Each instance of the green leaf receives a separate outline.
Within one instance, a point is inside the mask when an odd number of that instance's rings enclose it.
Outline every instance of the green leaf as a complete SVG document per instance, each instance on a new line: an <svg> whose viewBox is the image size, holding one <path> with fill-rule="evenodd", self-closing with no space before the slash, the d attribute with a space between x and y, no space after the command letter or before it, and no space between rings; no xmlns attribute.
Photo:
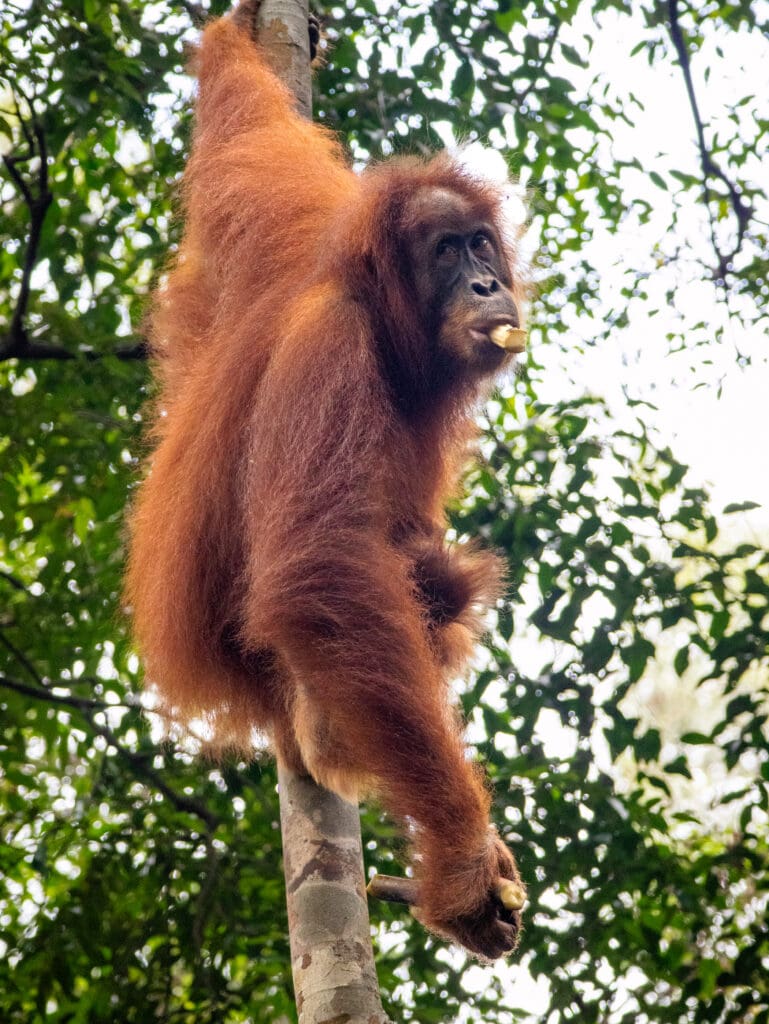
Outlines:
<svg viewBox="0 0 769 1024"><path fill-rule="evenodd" d="M635 682L640 678L646 668L649 659L653 657L655 652L654 645L643 637L637 635L630 644L620 649L620 654L624 663L628 666L630 682Z"/></svg>
<svg viewBox="0 0 769 1024"><path fill-rule="evenodd" d="M681 676L685 672L689 665L689 661L690 655L689 646L687 645L679 649L674 658L674 669L677 675Z"/></svg>
<svg viewBox="0 0 769 1024"><path fill-rule="evenodd" d="M588 62L581 56L575 48L561 41L561 51L564 57L571 63L580 67L585 68L589 66Z"/></svg>
<svg viewBox="0 0 769 1024"><path fill-rule="evenodd" d="M762 507L760 503L748 501L737 503L732 503L725 506L723 510L724 514L732 514L738 512L750 511Z"/></svg>
<svg viewBox="0 0 769 1024"><path fill-rule="evenodd" d="M469 61L464 61L460 65L455 76L452 86L452 93L459 98L467 100L472 96L475 86L475 77L472 65Z"/></svg>
<svg viewBox="0 0 769 1024"><path fill-rule="evenodd" d="M677 774L687 778L692 778L686 757L681 755L673 761L668 763L663 766L663 770L668 774Z"/></svg>
<svg viewBox="0 0 769 1024"><path fill-rule="evenodd" d="M712 742L711 738L699 732L686 732L681 737L681 742L694 745L709 744Z"/></svg>

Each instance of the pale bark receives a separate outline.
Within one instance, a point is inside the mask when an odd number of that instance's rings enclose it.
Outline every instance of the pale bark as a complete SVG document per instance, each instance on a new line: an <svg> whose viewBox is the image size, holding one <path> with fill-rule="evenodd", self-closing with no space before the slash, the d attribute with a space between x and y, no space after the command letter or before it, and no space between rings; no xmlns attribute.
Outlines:
<svg viewBox="0 0 769 1024"><path fill-rule="evenodd" d="M308 28L308 3L304 0L264 0L260 7L257 21L259 41L268 53L271 66L280 79L290 88L297 101L297 109L306 117L312 117L312 90L310 64L310 52Z"/></svg>
<svg viewBox="0 0 769 1024"><path fill-rule="evenodd" d="M279 789L283 851L293 976L299 1024L327 1024L338 1021L347 1024L391 1024L382 1008L373 956L364 877L362 847L358 808L279 764ZM268 52L273 70L293 90L300 112L311 118L312 110L307 1L300 0L264 0L257 19L259 41Z"/></svg>
<svg viewBox="0 0 769 1024"><path fill-rule="evenodd" d="M382 1008L373 957L364 876L358 808L303 777L298 776L279 765L281 825L293 975L299 1024L324 1024L333 1020L348 1024L390 1024Z"/></svg>

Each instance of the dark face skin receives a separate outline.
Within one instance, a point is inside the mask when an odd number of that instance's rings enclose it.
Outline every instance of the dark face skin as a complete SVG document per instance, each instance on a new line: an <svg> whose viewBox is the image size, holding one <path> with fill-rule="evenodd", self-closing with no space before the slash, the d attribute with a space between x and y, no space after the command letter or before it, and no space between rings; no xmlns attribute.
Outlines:
<svg viewBox="0 0 769 1024"><path fill-rule="evenodd" d="M512 282L498 232L493 224L480 219L467 201L455 194L444 190L432 190L416 197L416 227L410 244L415 288L431 329L435 334L440 347L447 355L480 372L493 372L505 360L507 353L489 339L490 332L499 325L519 326L519 317L512 293Z"/></svg>

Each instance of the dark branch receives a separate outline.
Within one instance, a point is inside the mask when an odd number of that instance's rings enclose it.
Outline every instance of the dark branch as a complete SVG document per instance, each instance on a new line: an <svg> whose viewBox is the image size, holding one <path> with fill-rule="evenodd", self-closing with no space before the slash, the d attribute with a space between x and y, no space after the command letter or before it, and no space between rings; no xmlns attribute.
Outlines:
<svg viewBox="0 0 769 1024"><path fill-rule="evenodd" d="M209 12L201 5L190 0L179 0L179 5L186 11L190 18L192 23L195 28L201 28L209 17Z"/></svg>
<svg viewBox="0 0 769 1024"><path fill-rule="evenodd" d="M70 350L59 344L37 341L30 337L26 327L26 320L31 292L31 277L37 262L45 217L54 197L49 189L47 141L35 109L34 99L26 95L17 83L13 97L15 112L26 147L26 151L3 156L3 163L29 211L29 229L22 268L21 282L15 307L7 332L0 336L0 361L8 359L37 360L68 360L77 359L96 360L110 356L123 360L137 360L147 358L147 343L140 338L125 346L107 352L97 352L91 349ZM26 180L18 165L29 163L36 157L40 160L34 185ZM25 118L19 102L19 94L29 109L29 118Z"/></svg>
<svg viewBox="0 0 769 1024"><path fill-rule="evenodd" d="M122 361L134 361L148 359L149 352L147 342L139 338L133 343L110 350L98 351L88 348L72 350L56 343L37 342L29 339L25 334L23 341L9 333L0 339L0 361L8 359L65 361L74 360L96 361L107 358L116 358Z"/></svg>
<svg viewBox="0 0 769 1024"><path fill-rule="evenodd" d="M17 97L14 93L14 102L22 133L27 146L27 153L4 155L3 162L22 196L30 214L29 230L22 270L21 283L7 338L0 349L0 358L7 358L10 353L20 356L29 345L25 322L31 291L31 277L37 261L43 226L48 209L53 199L48 183L48 159L47 146L42 127L35 111L34 100L26 95L16 86L29 107L30 125L23 116ZM24 179L17 166L21 163L28 163L36 156L40 159L35 192Z"/></svg>
<svg viewBox="0 0 769 1024"><path fill-rule="evenodd" d="M42 677L27 656L8 639L3 632L0 632L0 641L25 670L28 674L40 687L44 686Z"/></svg>
<svg viewBox="0 0 769 1024"><path fill-rule="evenodd" d="M10 690L30 698L64 706L79 710L105 710L118 706L89 698L82 698L69 694L56 694L48 687L41 683L37 686L30 686L0 673L0 687Z"/></svg>
<svg viewBox="0 0 769 1024"><path fill-rule="evenodd" d="M31 127L27 122L19 107L18 99L14 93L13 100L20 127L27 143L28 153L2 157L3 161L14 183L22 195L30 213L30 229L22 272L22 279L8 334L12 346L22 350L28 342L25 321L30 300L32 275L38 256L46 213L53 200L48 184L48 149L42 127L35 113L35 100L22 93L30 109ZM33 191L15 165L30 162L37 156L40 162L37 177L37 190Z"/></svg>
<svg viewBox="0 0 769 1024"><path fill-rule="evenodd" d="M91 699L53 693L50 688L42 685L30 686L0 673L0 686L24 696L78 710L87 721L94 734L103 738L131 768L134 774L162 794L177 810L194 815L203 821L211 834L219 825L219 818L198 799L176 792L165 781L160 773L148 764L149 755L136 752L125 747L115 733L107 726L96 721L94 715L118 706Z"/></svg>
<svg viewBox="0 0 769 1024"><path fill-rule="evenodd" d="M118 755L130 764L135 775L150 784L171 802L177 810L194 815L203 821L210 832L214 832L218 826L220 819L198 799L176 792L163 779L161 774L147 763L147 755L133 751L123 746L118 738L112 730L93 721L92 715L87 715L90 724L95 733L103 738L116 749Z"/></svg>
<svg viewBox="0 0 769 1024"><path fill-rule="evenodd" d="M670 23L670 33L684 78L687 94L694 119L703 178L704 197L709 217L711 240L718 262L717 274L720 279L725 279L730 271L729 265L740 249L754 211L744 199L737 187L716 163L706 144L704 122L700 112L692 79L690 58L680 24L678 0L667 0ZM719 247L715 227L715 216L711 206L712 195L708 181L713 178L721 181L728 193L731 206L737 220L737 239L734 248L728 253L723 253Z"/></svg>
<svg viewBox="0 0 769 1024"><path fill-rule="evenodd" d="M17 80L14 85L14 89L12 95L14 103L15 113L19 121L21 130L30 151L34 151L34 138L25 119L22 115L17 94L21 96L27 104L34 117L33 105L31 99Z"/></svg>
<svg viewBox="0 0 769 1024"><path fill-rule="evenodd" d="M23 582L18 579L10 573L6 571L0 570L0 577L4 579L15 589L26 593L27 589Z"/></svg>
<svg viewBox="0 0 769 1024"><path fill-rule="evenodd" d="M16 156L10 155L3 155L3 161L12 179L21 193L27 205L31 208L34 204L35 200L33 195L26 184L22 176L16 168L16 164L25 162L29 159L29 155L21 154Z"/></svg>

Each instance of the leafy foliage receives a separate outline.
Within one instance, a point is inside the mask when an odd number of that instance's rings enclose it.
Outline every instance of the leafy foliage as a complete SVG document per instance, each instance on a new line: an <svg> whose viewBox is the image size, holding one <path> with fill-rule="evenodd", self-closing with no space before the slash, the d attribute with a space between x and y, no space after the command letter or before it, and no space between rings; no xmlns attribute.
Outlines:
<svg viewBox="0 0 769 1024"><path fill-rule="evenodd" d="M293 1020L273 768L267 764L211 766L155 739L139 698L138 671L119 608L123 512L136 478L146 377L141 340L141 314L173 235L173 184L184 158L189 87L180 74L196 6L182 2L8 2L0 15L0 130L5 157L0 196L0 412L4 421L0 486L0 1016L5 1022ZM463 700L473 737L494 778L497 822L517 848L532 895L522 958L532 975L547 979L546 1005L528 1007L540 1020L769 1021L767 668L769 560L761 546L738 536L739 507L719 520L672 451L657 445L642 403L619 425L595 397L553 405L540 400L541 371L532 359L528 373L490 405L483 459L452 515L457 536L480 534L508 555L511 587ZM465 138L487 137L529 181L542 255L534 326L565 337L604 295L590 240L666 216L666 237L637 252L605 330L619 331L639 308L649 317L660 294L676 305L675 274L701 278L725 298L724 320L712 328L685 320L668 332L673 346L713 344L728 322L758 323L766 304L766 201L755 168L769 126L749 94L712 115L719 122L687 169L612 154L607 141L640 112L645 99L590 71L609 24L625 27L625 56L660 69L675 56L682 71L732 38L748 45L766 26L749 3L697 8L612 2L399 4L351 0L325 13L334 51L320 74L318 108L361 159L440 145L448 123ZM388 933L377 960L391 1015L397 1020L510 1022L518 997L501 972L485 975L481 992L471 968L388 908L375 908ZM393 855L393 828L369 807L364 822L372 865L386 870Z"/></svg>

